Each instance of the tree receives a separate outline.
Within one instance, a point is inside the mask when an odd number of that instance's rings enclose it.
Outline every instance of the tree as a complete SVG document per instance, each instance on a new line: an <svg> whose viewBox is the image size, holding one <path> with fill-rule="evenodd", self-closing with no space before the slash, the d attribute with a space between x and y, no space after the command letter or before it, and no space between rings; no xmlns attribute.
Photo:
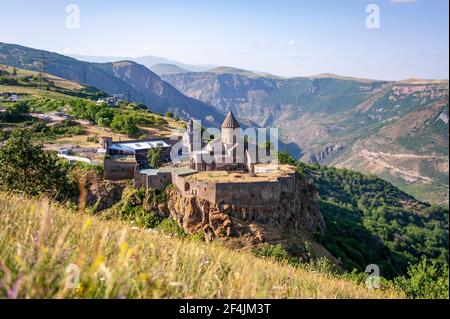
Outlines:
<svg viewBox="0 0 450 319"><path fill-rule="evenodd" d="M1 113L0 114L0 121L9 122L18 122L26 118L29 111L29 106L26 102L22 101L20 101L9 107L8 108L5 112Z"/></svg>
<svg viewBox="0 0 450 319"><path fill-rule="evenodd" d="M172 112L168 111L165 113L165 116L169 118L173 118L174 116Z"/></svg>
<svg viewBox="0 0 450 319"><path fill-rule="evenodd" d="M150 149L147 156L149 165L151 168L155 169L160 167L162 163L161 160L163 152L163 148L161 144L158 144L157 147L154 147Z"/></svg>
<svg viewBox="0 0 450 319"><path fill-rule="evenodd" d="M0 189L7 191L20 193L32 196L39 195L45 193L55 200L64 201L68 199L76 193L76 187L74 183L67 178L67 167L58 161L57 157L43 150L41 145L34 145L31 141L32 136L30 131L26 129L17 129L12 132L11 136L0 150Z"/></svg>
<svg viewBox="0 0 450 319"><path fill-rule="evenodd" d="M436 263L436 261L429 263L425 257L416 265L411 265L408 269L408 278L402 277L396 279L397 285L406 293L408 297L415 298L424 298L428 299L443 298L449 299L449 273L448 264L443 266Z"/></svg>
<svg viewBox="0 0 450 319"><path fill-rule="evenodd" d="M12 75L15 76L17 76L17 71L16 67L13 67Z"/></svg>
<svg viewBox="0 0 450 319"><path fill-rule="evenodd" d="M281 151L278 155L278 159L281 164L286 164L295 165L295 159L286 151L282 152Z"/></svg>
<svg viewBox="0 0 450 319"><path fill-rule="evenodd" d="M111 122L111 127L121 133L126 134L130 136L135 135L139 132L139 128L137 127L135 119L133 117L123 114L119 114L121 115L116 115Z"/></svg>
<svg viewBox="0 0 450 319"><path fill-rule="evenodd" d="M98 118L97 120L97 124L100 126L105 127L109 127L110 125L110 119L108 118Z"/></svg>

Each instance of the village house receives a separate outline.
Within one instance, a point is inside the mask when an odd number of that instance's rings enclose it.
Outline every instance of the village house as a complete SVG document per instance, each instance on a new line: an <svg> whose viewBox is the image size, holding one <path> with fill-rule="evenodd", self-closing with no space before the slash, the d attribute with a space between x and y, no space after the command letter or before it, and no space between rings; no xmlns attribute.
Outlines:
<svg viewBox="0 0 450 319"><path fill-rule="evenodd" d="M163 151L161 159L162 162L168 162L170 159L170 148L174 142L169 139L153 139L143 140L121 141L114 142L111 137L100 137L100 148L98 152L105 154L104 165L105 179L112 180L130 179L134 178L135 171L138 171L149 168L147 156L150 149L158 147L162 147Z"/></svg>

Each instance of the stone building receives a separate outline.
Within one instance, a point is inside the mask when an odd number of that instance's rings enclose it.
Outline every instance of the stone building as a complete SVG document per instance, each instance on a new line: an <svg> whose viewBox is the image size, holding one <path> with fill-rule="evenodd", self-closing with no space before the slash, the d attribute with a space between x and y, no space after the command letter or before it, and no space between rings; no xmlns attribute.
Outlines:
<svg viewBox="0 0 450 319"><path fill-rule="evenodd" d="M139 140L123 141L113 142L112 137L101 137L99 142L100 146L100 151L105 154L104 165L104 178L107 180L116 180L133 179L136 171L148 169L148 162L147 158L149 150L159 146L163 148L163 152L161 160L164 162L170 161L170 148L174 141L167 139L159 139Z"/></svg>
<svg viewBox="0 0 450 319"><path fill-rule="evenodd" d="M199 171L253 171L253 165L258 164L257 153L258 148L254 147L256 153L252 155L249 151L249 145L244 140L241 127L231 110L227 115L221 127L221 136L199 147L199 142L196 146L193 137L193 125L191 120L188 124L187 131L183 140L190 154L190 168Z"/></svg>

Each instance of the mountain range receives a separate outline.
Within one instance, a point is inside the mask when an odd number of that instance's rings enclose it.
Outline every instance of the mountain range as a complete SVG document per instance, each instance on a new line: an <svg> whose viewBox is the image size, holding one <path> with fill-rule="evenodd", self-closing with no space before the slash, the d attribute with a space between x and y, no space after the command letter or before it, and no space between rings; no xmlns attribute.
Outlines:
<svg viewBox="0 0 450 319"><path fill-rule="evenodd" d="M449 135L448 112L448 81L424 80L414 79L396 82L351 78L328 74L309 77L283 78L230 68L219 68L219 72L215 71L161 75L162 79L171 84L186 95L213 105L221 114L231 110L240 117L264 127L280 127L284 141L294 143L300 147L302 161L347 168L380 176L424 201L445 204L448 200L448 149Z"/></svg>
<svg viewBox="0 0 450 319"><path fill-rule="evenodd" d="M218 67L208 66L207 70L200 68L192 72L192 66L154 57L145 57L134 61L103 57L78 57L92 62L82 61L58 54L11 44L0 43L0 63L18 67L52 74L63 78L95 87L109 94L125 94L128 99L146 104L152 111L163 113L169 111L182 118L194 117L216 126L220 124L228 111L232 110L245 125L257 125L263 127L277 127L281 129L283 144L279 149L288 149L294 156L308 162L347 168L380 176L419 199L433 203L448 203L448 141L449 137L448 92L448 81L424 80L414 79L396 82L345 77L332 74L325 74L309 77L284 78L265 73L249 71L230 67ZM152 72L151 68L162 75Z"/></svg>
<svg viewBox="0 0 450 319"><path fill-rule="evenodd" d="M96 63L103 63L121 61L127 60L128 61L132 61L145 66L151 70L154 65L164 65L172 69L177 66L180 70L180 71L184 70L186 72L199 72L208 71L216 66L208 64L202 65L198 65L188 64L160 57L148 55L146 56L134 58L130 57L118 57L96 56L87 56L83 55L71 54L69 56L81 61ZM154 72L158 74L158 72Z"/></svg>
<svg viewBox="0 0 450 319"><path fill-rule="evenodd" d="M209 104L186 96L173 87L143 65L130 61L121 61L101 63L92 63L78 60L59 54L12 44L0 43L0 63L20 68L52 74L62 78L95 87L111 95L116 94L122 94L132 101L142 103L155 112L162 113L169 111L181 118L187 119L191 117L200 119L212 125L219 125L225 117Z"/></svg>

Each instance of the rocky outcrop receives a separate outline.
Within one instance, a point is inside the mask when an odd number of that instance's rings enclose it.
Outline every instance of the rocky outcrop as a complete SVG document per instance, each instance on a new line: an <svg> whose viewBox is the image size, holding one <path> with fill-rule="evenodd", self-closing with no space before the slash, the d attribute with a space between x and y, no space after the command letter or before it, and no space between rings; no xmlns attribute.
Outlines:
<svg viewBox="0 0 450 319"><path fill-rule="evenodd" d="M76 172L78 183L79 192L78 205L81 210L90 209L97 213L111 207L120 201L121 201L123 192L127 185L127 181L117 182L106 181L97 175L95 171L90 171L86 172Z"/></svg>
<svg viewBox="0 0 450 319"><path fill-rule="evenodd" d="M345 144L340 142L341 143L334 143L336 144L330 143L326 144L323 148L315 152L312 152L309 157L308 162L313 163L325 164L328 163L344 150L345 150Z"/></svg>
<svg viewBox="0 0 450 319"><path fill-rule="evenodd" d="M224 204L215 204L195 196L184 196L176 187L170 188L166 191L167 205L170 215L174 219L189 233L203 232L207 238L212 239L218 237L237 237L250 236L255 243L259 242L270 241L278 237L285 231L302 231L310 234L323 232L325 225L323 217L317 204L317 192L314 186L308 183L303 177L297 179L296 193L282 193L280 201L264 207L240 206Z"/></svg>

